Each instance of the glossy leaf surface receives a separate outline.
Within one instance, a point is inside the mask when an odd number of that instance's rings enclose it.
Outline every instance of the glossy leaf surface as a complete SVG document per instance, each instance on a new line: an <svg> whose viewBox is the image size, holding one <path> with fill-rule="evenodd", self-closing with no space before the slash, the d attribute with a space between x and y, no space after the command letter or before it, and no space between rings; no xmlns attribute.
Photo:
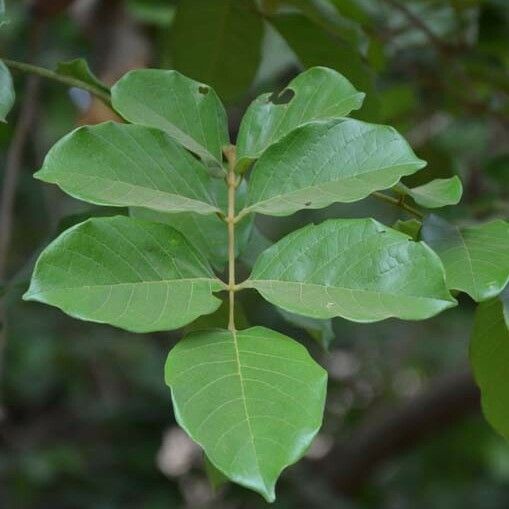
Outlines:
<svg viewBox="0 0 509 509"><path fill-rule="evenodd" d="M476 312L474 327L470 350L470 359L476 381L480 388L483 413L494 428L506 438L509 439L509 393L507 389L507 367L509 363L509 292L506 290L497 298L481 303Z"/></svg>
<svg viewBox="0 0 509 509"><path fill-rule="evenodd" d="M260 492L268 501L274 501L274 485L282 470L299 459L306 450L321 425L327 380L326 372L312 360L305 348L288 337L263 327L256 327L236 332L218 329L193 333L177 344L169 355L165 370L167 384L171 387L176 419L192 438L202 446L212 464L233 481Z"/></svg>
<svg viewBox="0 0 509 509"><path fill-rule="evenodd" d="M195 79L208 83L225 99L235 98L248 89L255 76L261 57L261 47L263 35L263 22L261 17L256 11L257 7L253 0L188 0L179 3L175 20L172 28L171 47L172 61L176 69Z"/></svg>
<svg viewBox="0 0 509 509"><path fill-rule="evenodd" d="M358 92L347 79L334 70L322 67L314 67L302 73L290 82L286 88L276 97L269 93L259 96L249 107L242 120L237 142L237 149L238 167L240 171L253 160L258 158L266 148L294 129L310 121L315 120L337 118L346 116L353 110L360 109L365 94Z"/></svg>
<svg viewBox="0 0 509 509"><path fill-rule="evenodd" d="M249 189L247 211L280 216L287 215L304 208L314 209L324 207L336 202L351 202L362 199L374 191L391 187L403 176L412 174L425 166L425 162L417 158L408 143L391 127L365 123L351 119L309 123L295 130L265 151L254 167Z"/></svg>
<svg viewBox="0 0 509 509"><path fill-rule="evenodd" d="M476 302L484 301L499 294L509 282L509 224L501 219L477 226L461 228L451 224L436 216L430 216L425 220L422 232L423 238L437 253L441 258L445 268L447 277L447 285L451 289L467 292Z"/></svg>
<svg viewBox="0 0 509 509"><path fill-rule="evenodd" d="M427 208L438 208L459 203L463 192L461 180L456 176L445 179L436 179L423 185L411 189L406 187L403 188L405 193L412 197L417 204Z"/></svg>
<svg viewBox="0 0 509 509"><path fill-rule="evenodd" d="M206 260L190 246L180 233L165 225L147 222L121 216L90 219L71 228L62 234L43 251L36 264L30 287L23 298L50 304L77 318L97 322L106 323L137 332L146 332L176 329L190 322L201 315L213 312L222 302L211 293L223 289L223 284L215 278Z"/></svg>
<svg viewBox="0 0 509 509"><path fill-rule="evenodd" d="M291 312L317 318L330 318L337 316L360 322L371 322L391 317L416 320L428 318L456 304L445 285L445 274L439 259L424 243L412 242L406 235L386 227L372 219L360 219L344 220L327 220L319 225L311 225L290 234L263 253L255 265L251 276L242 286L255 288L269 301Z"/></svg>
<svg viewBox="0 0 509 509"><path fill-rule="evenodd" d="M211 87L188 78L178 72L152 69L128 71L111 89L113 106L124 118L130 122L160 129L164 131L189 150L195 153L209 166L220 167L222 162L222 147L229 143L229 139L226 114L223 105Z"/></svg>
<svg viewBox="0 0 509 509"><path fill-rule="evenodd" d="M66 136L51 149L46 157L42 168L36 175L38 179L56 184L69 194L79 199L100 205L117 206L140 206L160 211L173 212L191 211L200 214L214 214L220 210L209 188L212 180L203 165L162 131L142 126L108 122L100 125L81 127Z"/></svg>
<svg viewBox="0 0 509 509"><path fill-rule="evenodd" d="M5 64L0 60L0 121L5 122L7 115L13 106L15 99L15 93L11 74L9 70Z"/></svg>

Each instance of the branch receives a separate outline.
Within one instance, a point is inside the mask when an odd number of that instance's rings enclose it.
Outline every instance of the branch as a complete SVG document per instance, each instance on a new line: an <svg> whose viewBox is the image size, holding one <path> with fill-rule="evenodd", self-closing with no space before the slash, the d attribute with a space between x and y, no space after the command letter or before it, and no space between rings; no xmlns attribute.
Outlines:
<svg viewBox="0 0 509 509"><path fill-rule="evenodd" d="M402 209L419 219L423 219L426 215L413 207L410 206L403 201L403 199L397 199L379 192L373 192L370 196L374 197L382 201L389 203Z"/></svg>
<svg viewBox="0 0 509 509"><path fill-rule="evenodd" d="M9 68L26 73L33 74L48 79L64 84L67 86L79 88L87 91L103 101L107 105L111 107L110 95L99 88L92 85L81 80L59 74L58 73L45 68L26 63L5 59L1 59Z"/></svg>
<svg viewBox="0 0 509 509"><path fill-rule="evenodd" d="M427 438L459 422L469 414L479 410L479 392L468 369L440 377L427 389L409 401L394 408L387 409L378 416L370 415L366 418L365 424L360 426L348 440L335 446L319 466L331 481L338 492L345 495L354 495L368 479L371 473L384 461L399 454Z"/></svg>

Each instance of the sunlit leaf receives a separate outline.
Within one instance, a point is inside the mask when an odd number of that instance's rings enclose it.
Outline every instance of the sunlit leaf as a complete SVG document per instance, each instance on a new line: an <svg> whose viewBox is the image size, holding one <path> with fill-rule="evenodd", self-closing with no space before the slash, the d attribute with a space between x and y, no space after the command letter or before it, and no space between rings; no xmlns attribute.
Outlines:
<svg viewBox="0 0 509 509"><path fill-rule="evenodd" d="M425 162L417 158L408 143L391 127L365 123L357 120L347 119L309 123L295 130L267 149L255 165L249 187L247 212L257 212L269 215L287 215L304 208L314 209L324 207L336 202L351 202L362 199L376 190L392 187L402 176L412 174L425 166Z"/></svg>
<svg viewBox="0 0 509 509"><path fill-rule="evenodd" d="M365 95L356 90L348 80L334 70L321 67L314 67L302 73L292 80L285 89L276 97L269 93L261 95L251 104L242 120L237 141L238 170L242 171L252 160L258 158L266 148L294 129L312 120L337 118L346 116L353 110L360 108Z"/></svg>
<svg viewBox="0 0 509 509"><path fill-rule="evenodd" d="M5 122L7 115L12 108L14 104L15 100L15 93L11 74L9 70L5 64L0 60L0 121Z"/></svg>
<svg viewBox="0 0 509 509"><path fill-rule="evenodd" d="M233 481L257 491L269 501L273 501L275 483L282 470L299 459L306 450L321 425L326 389L326 372L312 360L305 348L286 336L262 327L256 327L240 331L214 330L198 332L185 337L169 354L165 370L167 384L171 387L176 417L179 423L197 443L201 445L213 465Z"/></svg>
<svg viewBox="0 0 509 509"><path fill-rule="evenodd" d="M162 131L142 126L108 122L100 125L81 127L67 135L52 148L46 157L42 168L36 175L38 179L56 184L69 194L79 199L100 205L119 206L139 206L161 211L174 212L192 211L198 214L214 214L221 211L209 187L212 179L203 165Z"/></svg>
<svg viewBox="0 0 509 509"><path fill-rule="evenodd" d="M173 65L176 69L193 78L208 83L225 99L232 99L244 93L254 79L261 57L261 47L263 35L263 21L257 10L255 2L251 0L188 0L179 3L171 34L171 53Z"/></svg>
<svg viewBox="0 0 509 509"><path fill-rule="evenodd" d="M222 163L222 147L229 143L228 127L225 110L214 90L208 86L188 78L178 72L152 69L142 69L128 72L111 89L113 107L127 120L133 123L157 128L166 132L178 142L201 158L207 165L216 168L217 173Z"/></svg>
<svg viewBox="0 0 509 509"><path fill-rule="evenodd" d="M316 318L331 318L337 316L360 322L371 322L391 317L413 320L428 318L456 304L445 285L445 274L439 259L425 244L412 242L408 236L386 227L372 219L327 220L319 225L310 225L290 234L263 253L255 265L251 277L241 286L256 288L264 298L288 311Z"/></svg>
<svg viewBox="0 0 509 509"><path fill-rule="evenodd" d="M502 220L493 221L482 225L462 228L449 223L435 215L431 215L425 219L422 231L423 239L435 250L442 260L446 271L448 288L465 292L478 302L486 300L499 294L509 282L509 224Z"/></svg>
<svg viewBox="0 0 509 509"><path fill-rule="evenodd" d="M222 289L223 285L213 274L206 260L176 231L165 225L147 222L121 216L107 218L94 218L74 226L62 234L43 251L36 264L30 287L23 299L50 304L77 318L97 322L106 323L137 332L145 332L176 329L190 322L201 315L213 312L222 302L211 293Z"/></svg>
<svg viewBox="0 0 509 509"><path fill-rule="evenodd" d="M473 334L470 349L470 359L476 381L481 390L483 413L494 428L506 438L509 439L509 392L507 388L507 367L509 363L509 291L505 290L499 297L487 301L480 304L476 312Z"/></svg>

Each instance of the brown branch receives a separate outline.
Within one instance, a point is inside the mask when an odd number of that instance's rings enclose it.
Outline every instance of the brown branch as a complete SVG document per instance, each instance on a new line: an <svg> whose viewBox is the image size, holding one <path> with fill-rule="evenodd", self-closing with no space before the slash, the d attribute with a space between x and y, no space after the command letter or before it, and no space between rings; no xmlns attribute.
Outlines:
<svg viewBox="0 0 509 509"><path fill-rule="evenodd" d="M465 370L443 376L432 383L430 387L409 401L397 407L387 409L379 415L369 415L364 425L360 426L348 440L335 446L329 454L321 462L320 467L339 493L346 495L354 495L369 478L370 474L384 461L399 454L430 437L459 422L472 412L479 410L479 394L470 372Z"/></svg>

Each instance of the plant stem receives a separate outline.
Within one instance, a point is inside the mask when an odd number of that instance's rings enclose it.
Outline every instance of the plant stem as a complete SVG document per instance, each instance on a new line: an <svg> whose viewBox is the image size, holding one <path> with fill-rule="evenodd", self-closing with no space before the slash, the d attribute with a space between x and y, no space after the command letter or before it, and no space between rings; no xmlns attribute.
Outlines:
<svg viewBox="0 0 509 509"><path fill-rule="evenodd" d="M401 208L414 216L419 219L422 219L426 216L422 212L410 206L400 199L389 196L379 192L372 192L371 196Z"/></svg>
<svg viewBox="0 0 509 509"><path fill-rule="evenodd" d="M228 188L228 209L226 219L228 230L228 281L229 303L229 316L228 329L235 332L235 323L234 319L235 307L235 234L235 198L237 182L237 177L234 171L236 160L235 146L229 146L224 152L228 162L227 184Z"/></svg>
<svg viewBox="0 0 509 509"><path fill-rule="evenodd" d="M38 75L44 78L53 80L71 87L80 88L87 91L101 100L107 105L111 107L110 95L106 92L97 87L78 79L63 75L45 68L22 62L15 61L7 59L1 59L8 67L25 73Z"/></svg>

